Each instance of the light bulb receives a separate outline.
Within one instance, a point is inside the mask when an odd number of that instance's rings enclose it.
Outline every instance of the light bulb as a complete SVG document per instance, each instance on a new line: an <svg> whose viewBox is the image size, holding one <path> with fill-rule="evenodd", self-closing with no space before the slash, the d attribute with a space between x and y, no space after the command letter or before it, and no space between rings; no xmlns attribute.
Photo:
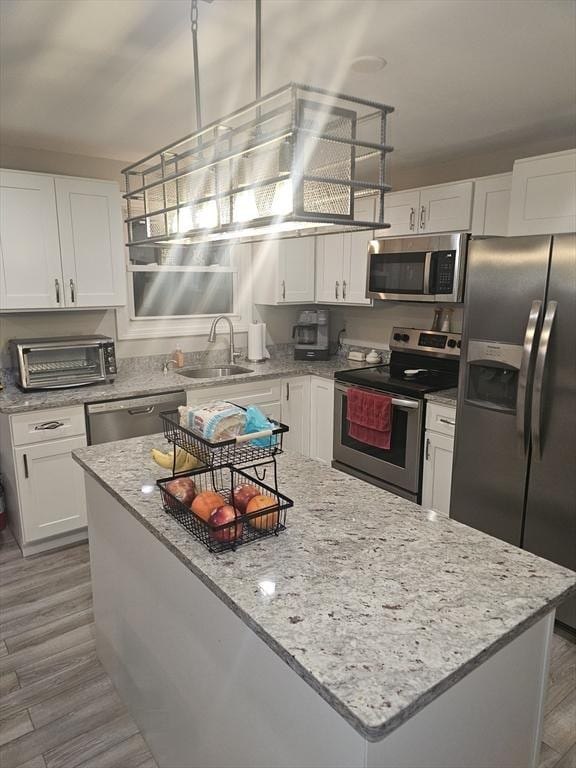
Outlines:
<svg viewBox="0 0 576 768"><path fill-rule="evenodd" d="M259 217L254 191L250 189L239 192L234 197L234 208L233 219L235 223L239 223L249 221Z"/></svg>
<svg viewBox="0 0 576 768"><path fill-rule="evenodd" d="M293 196L292 179L286 179L276 183L271 209L271 214L274 216L280 216L292 213L293 209Z"/></svg>

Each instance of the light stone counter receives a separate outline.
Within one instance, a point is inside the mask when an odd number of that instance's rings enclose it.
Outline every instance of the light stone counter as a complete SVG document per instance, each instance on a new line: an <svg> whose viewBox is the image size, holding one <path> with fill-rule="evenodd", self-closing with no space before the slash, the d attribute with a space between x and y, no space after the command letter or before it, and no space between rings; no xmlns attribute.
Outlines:
<svg viewBox="0 0 576 768"><path fill-rule="evenodd" d="M456 407L458 396L458 389L456 388L449 389L431 393L425 395L425 399L430 402Z"/></svg>
<svg viewBox="0 0 576 768"><path fill-rule="evenodd" d="M211 554L163 511L154 481L161 473L148 456L152 446L164 447L162 436L156 435L77 450L74 458L104 490L146 529L364 738L372 742L383 739L521 635L547 615L576 588L576 574L521 550L314 461L292 454L278 459L280 490L294 500L294 508L289 510L286 533L219 555ZM99 512L94 501L90 514L97 520Z"/></svg>

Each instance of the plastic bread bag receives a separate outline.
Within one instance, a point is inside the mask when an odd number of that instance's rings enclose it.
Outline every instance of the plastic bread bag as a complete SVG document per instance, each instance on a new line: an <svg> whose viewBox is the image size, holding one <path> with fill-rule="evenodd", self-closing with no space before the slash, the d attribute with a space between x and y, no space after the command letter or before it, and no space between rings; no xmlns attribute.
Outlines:
<svg viewBox="0 0 576 768"><path fill-rule="evenodd" d="M180 419L180 424L194 432L210 442L218 442L231 439L245 433L246 416L243 409L231 403L223 401L218 401L211 403L194 406L183 406L179 407Z"/></svg>
<svg viewBox="0 0 576 768"><path fill-rule="evenodd" d="M274 430L275 424L269 420L261 410L255 406L251 405L246 409L246 417L245 434L267 430ZM277 436L255 438L249 442L253 445L264 448L274 446L277 441Z"/></svg>

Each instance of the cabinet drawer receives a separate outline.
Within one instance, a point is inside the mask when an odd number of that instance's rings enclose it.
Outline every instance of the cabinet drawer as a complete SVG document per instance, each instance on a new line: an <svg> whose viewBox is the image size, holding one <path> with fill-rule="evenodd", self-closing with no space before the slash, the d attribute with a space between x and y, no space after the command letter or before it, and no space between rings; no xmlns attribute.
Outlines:
<svg viewBox="0 0 576 768"><path fill-rule="evenodd" d="M217 400L230 401L239 405L244 406L252 404L256 405L281 401L281 384L279 380L270 381L259 381L217 386L194 390L187 390L187 405L201 404Z"/></svg>
<svg viewBox="0 0 576 768"><path fill-rule="evenodd" d="M432 403L428 403L427 407L426 424L426 429L434 431L446 435L453 436L455 431L456 413L456 408L440 404Z"/></svg>
<svg viewBox="0 0 576 768"><path fill-rule="evenodd" d="M29 445L42 442L75 436L82 436L86 434L84 407L78 406L73 407L41 410L11 416L13 445Z"/></svg>

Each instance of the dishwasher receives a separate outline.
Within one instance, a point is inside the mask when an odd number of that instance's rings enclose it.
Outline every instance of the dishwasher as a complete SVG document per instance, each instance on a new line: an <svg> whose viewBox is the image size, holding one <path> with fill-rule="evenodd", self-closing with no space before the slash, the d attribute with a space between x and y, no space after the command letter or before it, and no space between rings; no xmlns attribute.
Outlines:
<svg viewBox="0 0 576 768"><path fill-rule="evenodd" d="M108 401L86 405L88 437L88 443L92 445L162 432L163 426L158 414L167 411L175 411L178 406L186 405L186 393L178 392L119 400Z"/></svg>

